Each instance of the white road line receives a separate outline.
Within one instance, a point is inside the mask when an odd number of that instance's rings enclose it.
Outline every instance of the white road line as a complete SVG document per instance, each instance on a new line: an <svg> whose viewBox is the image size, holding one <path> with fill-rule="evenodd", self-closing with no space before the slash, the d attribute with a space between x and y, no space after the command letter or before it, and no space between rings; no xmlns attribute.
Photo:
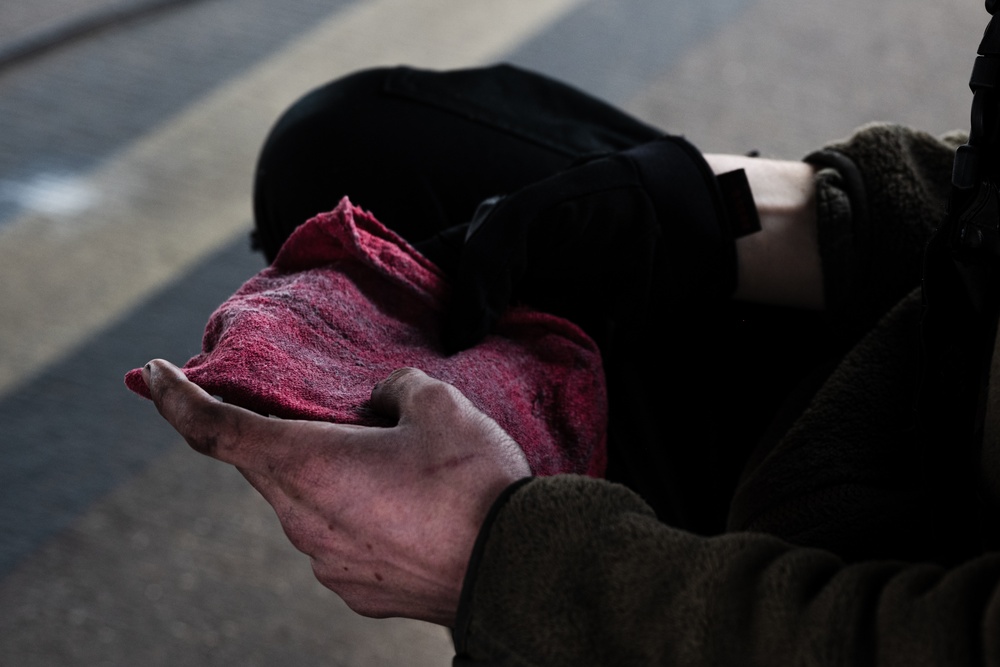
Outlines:
<svg viewBox="0 0 1000 667"><path fill-rule="evenodd" d="M280 112L305 91L341 74L369 66L404 63L435 68L466 66L491 62L566 14L585 0L505 0L496 4L469 0L360 0L237 80L233 80L87 175L73 181L74 193L87 193L72 206L38 208L0 229L0 396L71 349L203 257L248 231L252 169L256 153L268 128Z"/></svg>

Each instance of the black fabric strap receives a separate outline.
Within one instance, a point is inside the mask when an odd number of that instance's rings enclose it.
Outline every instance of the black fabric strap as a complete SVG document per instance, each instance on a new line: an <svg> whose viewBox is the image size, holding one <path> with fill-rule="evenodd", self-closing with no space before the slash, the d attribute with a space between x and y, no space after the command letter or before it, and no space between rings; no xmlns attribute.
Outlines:
<svg viewBox="0 0 1000 667"><path fill-rule="evenodd" d="M666 273L660 279L668 300L685 301L713 298L727 298L735 291L737 278L736 255L728 208L714 173L699 150L684 138L677 136L666 136L624 152L635 164L643 186L654 206L665 235L661 267Z"/></svg>
<svg viewBox="0 0 1000 667"><path fill-rule="evenodd" d="M735 239L761 231L761 222L745 170L740 169L717 175L716 180L721 192L723 204L726 208L730 234Z"/></svg>

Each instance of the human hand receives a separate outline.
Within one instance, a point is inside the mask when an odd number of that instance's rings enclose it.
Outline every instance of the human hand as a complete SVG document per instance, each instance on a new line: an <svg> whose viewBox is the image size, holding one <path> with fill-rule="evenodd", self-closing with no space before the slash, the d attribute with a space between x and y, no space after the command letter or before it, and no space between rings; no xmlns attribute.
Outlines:
<svg viewBox="0 0 1000 667"><path fill-rule="evenodd" d="M521 449L495 422L474 407L458 390L415 369L398 369L372 390L371 408L396 421L395 426L383 428L268 418L213 398L166 361L153 360L142 371L158 411L196 451L234 465L273 507L291 544L310 557L317 580L341 596L352 610L370 617L404 616L452 626L465 573L477 533L493 501L510 483L531 474Z"/></svg>

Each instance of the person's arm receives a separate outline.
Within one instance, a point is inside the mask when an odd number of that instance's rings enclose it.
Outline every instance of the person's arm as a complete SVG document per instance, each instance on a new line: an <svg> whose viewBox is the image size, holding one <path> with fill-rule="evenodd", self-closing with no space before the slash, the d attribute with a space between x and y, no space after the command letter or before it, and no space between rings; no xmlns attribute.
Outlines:
<svg viewBox="0 0 1000 667"><path fill-rule="evenodd" d="M736 238L737 268L736 299L756 303L820 310L824 307L823 279L818 239L815 168L805 162L767 159L724 154L706 154L705 159L717 175L742 168L746 173L761 224L761 231Z"/></svg>
<svg viewBox="0 0 1000 667"><path fill-rule="evenodd" d="M918 665L1000 666L1000 554L988 555L953 569L900 562L869 562L849 565L826 551L798 548L765 534L735 533L713 538L697 537L659 523L639 498L623 487L584 478L560 477L534 480L515 491L484 530L467 579L456 634L457 666L669 665L785 667L789 665L903 667Z"/></svg>
<svg viewBox="0 0 1000 667"><path fill-rule="evenodd" d="M479 341L510 304L521 302L574 321L599 341L602 331L625 329L675 307L732 298L768 304L816 309L824 307L824 290L817 239L814 169L806 163L717 155L704 156L682 137L665 137L633 148L588 161L503 197L485 202L474 215L463 250L446 332L450 348L461 349ZM718 179L719 174L744 169L749 192L738 178ZM752 231L759 217L760 230Z"/></svg>
<svg viewBox="0 0 1000 667"><path fill-rule="evenodd" d="M394 428L370 428L267 418L214 400L167 363L154 360L144 373L158 410L197 451L237 466L273 506L291 542L310 557L316 577L358 612L370 616L402 615L456 627L457 665L692 665L825 666L1000 665L1000 554L991 554L951 570L925 565L883 561L848 565L826 551L798 548L764 534L740 533L705 539L665 526L633 492L608 482L565 476L521 482L529 470L515 443L455 389L412 369L397 372L373 390L373 408L399 418ZM499 496L506 502L490 511Z"/></svg>
<svg viewBox="0 0 1000 667"><path fill-rule="evenodd" d="M465 244L448 329L453 348L469 346L485 334L510 302L521 301L575 321L597 311L600 317L619 318L630 309L657 308L657 302L702 301L728 297L765 304L824 310L830 323L858 335L870 328L885 311L920 284L924 245L943 219L957 138L940 139L899 125L874 124L807 156L803 162L700 153L681 138L669 137L580 165L509 195L491 209L482 207L475 217L480 229ZM762 230L733 240L728 238L721 195L711 175L745 169Z"/></svg>
<svg viewBox="0 0 1000 667"><path fill-rule="evenodd" d="M253 412L215 400L166 361L153 360L142 371L158 411L196 451L235 466L272 506L291 544L308 556L317 580L342 597L352 610L371 617L402 616L452 626L461 586L475 537L494 499L514 481L531 474L522 450L496 423L473 406L458 390L415 369L400 369L374 387L369 407L397 422L391 429L261 417Z"/></svg>

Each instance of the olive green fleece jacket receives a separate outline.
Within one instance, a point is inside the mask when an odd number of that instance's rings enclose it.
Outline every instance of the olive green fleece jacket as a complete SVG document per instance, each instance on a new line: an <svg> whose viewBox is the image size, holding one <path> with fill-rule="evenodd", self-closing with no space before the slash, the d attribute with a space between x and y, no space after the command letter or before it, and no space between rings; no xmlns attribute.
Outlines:
<svg viewBox="0 0 1000 667"><path fill-rule="evenodd" d="M710 538L697 537L659 523L638 497L620 486L582 478L558 477L533 481L514 493L492 525L456 629L457 665L549 666L609 665L772 666L849 666L1000 665L1000 554L987 554L955 567L879 560L849 564L829 551L799 547L763 533L737 532Z"/></svg>
<svg viewBox="0 0 1000 667"><path fill-rule="evenodd" d="M966 477L937 484L927 457L917 400L925 355L920 334L922 307L919 289L922 247L942 217L955 138L939 139L895 126L875 125L808 158L819 167L820 242L831 325L859 333L858 341L784 434L752 457L731 503L728 533L710 537L694 536L659 522L639 497L623 487L598 480L567 476L530 480L508 489L484 524L467 575L455 631L456 665L538 665L857 666L1000 665L1000 551L990 550L1000 532L999 499L979 496L970 505L954 504L960 514L935 516L936 505L970 489L999 489L1000 470L971 466ZM941 536L968 522L983 532L960 548ZM977 461L996 461L948 442L941 450Z"/></svg>

